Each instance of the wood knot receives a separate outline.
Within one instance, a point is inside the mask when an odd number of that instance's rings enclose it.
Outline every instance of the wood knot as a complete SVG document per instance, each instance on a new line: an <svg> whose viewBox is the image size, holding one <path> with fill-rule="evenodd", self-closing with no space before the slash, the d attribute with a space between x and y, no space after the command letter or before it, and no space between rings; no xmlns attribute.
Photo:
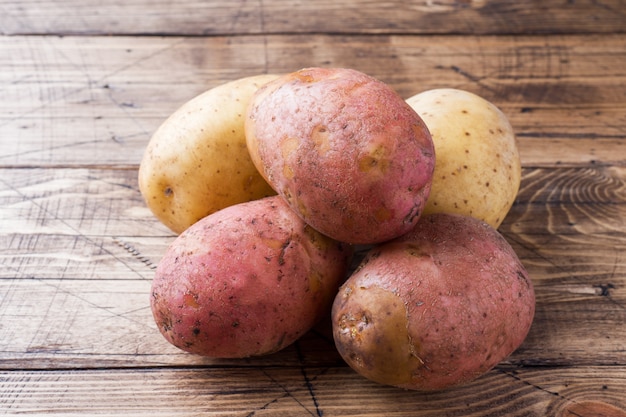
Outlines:
<svg viewBox="0 0 626 417"><path fill-rule="evenodd" d="M610 297L611 295L612 290L616 288L614 284L610 283L606 283L608 284L601 284L593 285L593 286L596 290L597 295L601 296Z"/></svg>
<svg viewBox="0 0 626 417"><path fill-rule="evenodd" d="M578 401L568 404L562 411L559 417L626 417L626 411L613 405L598 401Z"/></svg>

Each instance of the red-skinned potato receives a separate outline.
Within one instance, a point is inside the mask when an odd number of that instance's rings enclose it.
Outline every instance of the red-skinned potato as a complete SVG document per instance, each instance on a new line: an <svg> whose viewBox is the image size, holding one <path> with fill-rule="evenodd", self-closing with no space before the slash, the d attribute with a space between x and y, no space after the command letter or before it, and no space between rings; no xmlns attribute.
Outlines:
<svg viewBox="0 0 626 417"><path fill-rule="evenodd" d="M338 287L344 279L351 255L351 247L326 237L305 224L287 205L281 197L274 196L231 206L207 216L184 231L171 245L158 265L152 285L151 309L159 330L168 341L182 350L205 356L219 358L236 358L264 355L278 351L291 344L306 332L322 317L327 314Z"/></svg>
<svg viewBox="0 0 626 417"><path fill-rule="evenodd" d="M309 225L332 238L354 244L370 244L392 239L410 230L416 223L428 198L434 165L434 147L428 130L419 116L399 95L383 82L356 70L339 68L307 68L282 76L260 88L251 99L245 122L246 141L252 160L268 182Z"/></svg>
<svg viewBox="0 0 626 417"><path fill-rule="evenodd" d="M440 390L472 381L487 372L517 349L526 337L534 317L535 301L533 286L524 267L509 244L495 229L480 220L464 215L439 213L424 216L412 231L401 237L371 249L353 275L348 278L339 291L332 308L333 335L339 352L349 365L360 374L376 382L408 389L425 391Z"/></svg>

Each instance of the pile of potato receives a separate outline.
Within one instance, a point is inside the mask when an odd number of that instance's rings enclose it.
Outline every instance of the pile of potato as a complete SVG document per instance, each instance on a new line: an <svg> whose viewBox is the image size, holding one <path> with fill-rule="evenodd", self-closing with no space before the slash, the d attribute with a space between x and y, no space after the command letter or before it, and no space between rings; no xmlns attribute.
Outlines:
<svg viewBox="0 0 626 417"><path fill-rule="evenodd" d="M513 249L496 230L512 206L520 186L521 168L514 133L506 117L496 106L475 94L455 89L428 90L404 100L389 85L359 71L342 68L307 68L289 74L246 77L214 88L184 104L161 125L149 143L139 169L139 189L153 214L178 235L160 261L152 284L151 305L157 326L168 342L186 351L215 358L239 358L271 354L293 343L330 311L336 349L354 370L375 382L415 390L440 390L468 382L488 371L518 348L527 335L534 316L535 300L532 283ZM355 248L367 250L356 269L351 267Z"/></svg>

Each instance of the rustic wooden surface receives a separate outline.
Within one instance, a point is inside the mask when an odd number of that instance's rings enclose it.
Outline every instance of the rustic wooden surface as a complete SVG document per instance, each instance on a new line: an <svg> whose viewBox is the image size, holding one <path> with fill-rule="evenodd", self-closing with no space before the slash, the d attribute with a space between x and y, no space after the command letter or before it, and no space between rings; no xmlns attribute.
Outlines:
<svg viewBox="0 0 626 417"><path fill-rule="evenodd" d="M0 0L0 414L223 416L626 416L626 4L623 0L530 2L477 0L367 1L135 1L125 2ZM136 179L138 164L151 133L179 104L221 82L259 73L292 71L307 66L342 66L358 69L386 81L405 97L430 88L452 87L470 90L494 102L508 115L517 134L524 169L520 194L500 230L516 250L536 284L537 312L530 334L520 349L488 374L467 386L438 393L409 392L368 382L354 373L335 352L326 320L290 348L268 357L244 360L210 360L183 353L168 344L158 333L149 309L149 287L155 267L173 235L153 218L141 200Z"/></svg>

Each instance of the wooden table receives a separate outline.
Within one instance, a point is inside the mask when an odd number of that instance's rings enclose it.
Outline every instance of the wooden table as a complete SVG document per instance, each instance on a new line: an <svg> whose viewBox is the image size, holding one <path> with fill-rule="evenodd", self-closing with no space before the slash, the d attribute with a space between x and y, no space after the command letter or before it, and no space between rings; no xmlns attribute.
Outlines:
<svg viewBox="0 0 626 417"><path fill-rule="evenodd" d="M516 0L324 1L190 1L0 0L0 382L0 414L162 416L626 416L626 4L623 0L526 2ZM464 387L437 393L408 392L371 383L348 368L337 355L325 321L290 348L268 357L243 360L210 360L182 353L160 336L149 309L149 289L155 266L174 235L154 219L142 201L135 178L143 150L156 127L184 101L220 83L258 73L283 73L310 66L353 67L391 84L404 98L430 88L453 87L475 92L498 105L509 118L517 134L523 165L522 188L500 231L514 247L534 280L537 298L536 317L528 338L518 351L486 375Z"/></svg>

